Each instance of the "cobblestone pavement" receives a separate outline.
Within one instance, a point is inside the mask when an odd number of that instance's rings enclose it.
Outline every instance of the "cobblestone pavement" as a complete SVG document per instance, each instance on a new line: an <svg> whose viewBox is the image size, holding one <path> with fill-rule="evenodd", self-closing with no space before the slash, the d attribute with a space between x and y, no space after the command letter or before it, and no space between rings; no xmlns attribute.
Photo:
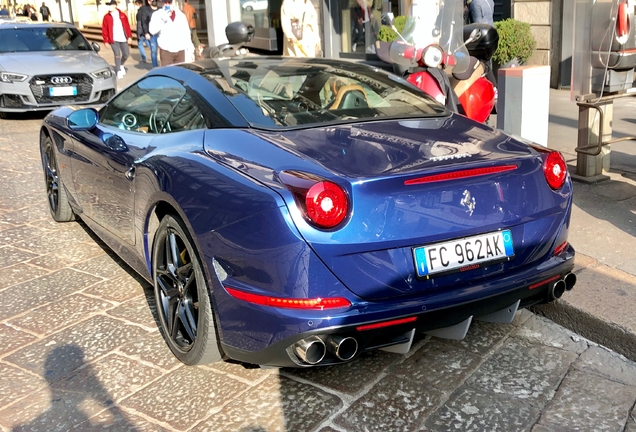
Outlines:
<svg viewBox="0 0 636 432"><path fill-rule="evenodd" d="M521 310L512 325L474 324L464 342L423 337L406 356L377 351L345 366L307 370L246 368L239 364L223 363L200 367L186 367L175 360L159 335L150 288L80 223L54 224L48 213L38 150L38 131L42 115L0 120L0 265L5 269L0 284L0 431L55 431L77 430L156 431L439 431L636 431L636 364L586 340L541 317Z"/></svg>

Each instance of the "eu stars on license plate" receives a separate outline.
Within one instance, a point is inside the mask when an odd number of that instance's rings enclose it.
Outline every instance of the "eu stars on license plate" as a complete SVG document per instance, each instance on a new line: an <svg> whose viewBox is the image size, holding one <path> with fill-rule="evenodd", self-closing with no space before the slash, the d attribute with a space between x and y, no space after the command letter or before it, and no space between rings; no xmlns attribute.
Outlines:
<svg viewBox="0 0 636 432"><path fill-rule="evenodd" d="M504 261L510 259L514 254L513 242L510 230L503 230L456 240L418 247L413 249L417 277L424 278L434 274L449 273L465 269L468 270L480 267L484 263L491 263Z"/></svg>

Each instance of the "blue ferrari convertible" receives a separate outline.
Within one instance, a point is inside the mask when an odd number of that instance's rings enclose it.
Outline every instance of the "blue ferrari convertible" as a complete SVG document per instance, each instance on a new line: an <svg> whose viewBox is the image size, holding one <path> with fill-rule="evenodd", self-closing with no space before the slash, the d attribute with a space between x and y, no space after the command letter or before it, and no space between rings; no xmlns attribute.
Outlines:
<svg viewBox="0 0 636 432"><path fill-rule="evenodd" d="M50 212L57 222L80 219L138 273L153 284L161 330L171 351L185 364L194 365L228 359L260 365L303 367L349 362L367 350L408 351L417 332L461 340L474 320L510 323L519 308L555 300L574 286L574 250L567 242L573 191L562 155L454 114L401 78L364 65L336 60L255 57L191 63L155 69L115 96L100 109L73 107L58 108L44 119L40 134L40 146Z"/></svg>

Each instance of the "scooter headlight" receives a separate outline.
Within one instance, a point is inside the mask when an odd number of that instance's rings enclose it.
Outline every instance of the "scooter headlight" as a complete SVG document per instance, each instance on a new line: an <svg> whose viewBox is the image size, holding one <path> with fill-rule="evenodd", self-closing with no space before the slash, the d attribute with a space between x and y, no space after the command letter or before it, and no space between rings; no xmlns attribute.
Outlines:
<svg viewBox="0 0 636 432"><path fill-rule="evenodd" d="M438 67L442 63L443 57L443 52L440 46L436 45L431 45L424 49L422 56L422 60L425 65L429 67Z"/></svg>

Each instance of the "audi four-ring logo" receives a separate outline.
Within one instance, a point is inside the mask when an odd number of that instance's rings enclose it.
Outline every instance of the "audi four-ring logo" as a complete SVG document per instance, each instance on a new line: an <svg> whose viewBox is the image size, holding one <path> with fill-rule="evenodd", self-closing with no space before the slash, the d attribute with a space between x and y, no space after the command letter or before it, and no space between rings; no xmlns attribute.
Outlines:
<svg viewBox="0 0 636 432"><path fill-rule="evenodd" d="M57 76L51 78L51 83L54 84L68 84L72 83L73 79L69 76Z"/></svg>

